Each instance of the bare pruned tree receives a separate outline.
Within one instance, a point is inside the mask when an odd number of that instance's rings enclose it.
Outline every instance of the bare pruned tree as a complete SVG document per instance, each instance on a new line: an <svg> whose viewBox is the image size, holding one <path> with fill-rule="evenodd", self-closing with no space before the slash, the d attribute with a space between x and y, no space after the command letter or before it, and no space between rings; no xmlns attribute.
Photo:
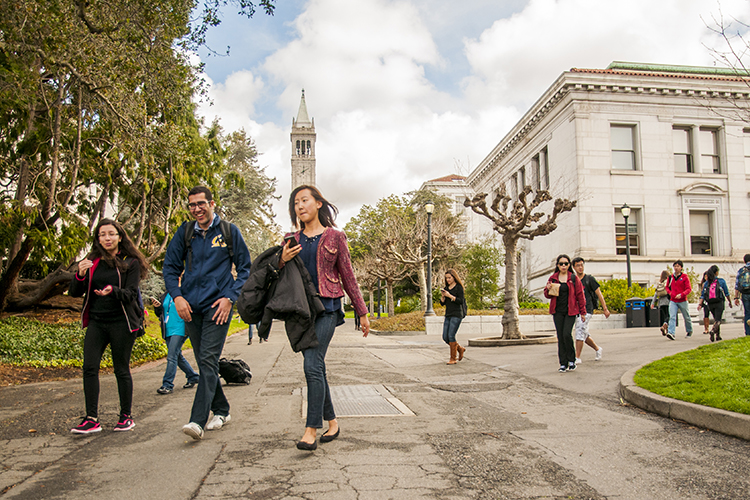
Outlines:
<svg viewBox="0 0 750 500"><path fill-rule="evenodd" d="M571 211L578 202L565 199L555 199L552 212L543 220L545 213L537 210L542 204L553 199L548 190L538 190L529 203L532 187L527 185L514 202L506 192L504 183L500 189L495 190L491 205L488 209L486 201L488 193L479 193L471 199L465 200L464 205L471 208L474 212L487 218L492 221L494 229L502 238L506 256L504 313L502 318L503 332L502 339L520 339L524 337L519 328L519 309L517 295L517 261L515 257L518 243L520 239L532 240L537 237L549 234L557 228L557 218L559 214Z"/></svg>

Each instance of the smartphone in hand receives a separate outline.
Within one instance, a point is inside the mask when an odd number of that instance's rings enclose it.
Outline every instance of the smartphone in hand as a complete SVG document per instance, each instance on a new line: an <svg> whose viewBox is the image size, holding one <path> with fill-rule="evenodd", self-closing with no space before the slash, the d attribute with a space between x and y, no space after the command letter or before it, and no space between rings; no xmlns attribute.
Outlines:
<svg viewBox="0 0 750 500"><path fill-rule="evenodd" d="M284 238L284 245L288 244L289 248L294 248L297 244L298 246L298 242L293 234L289 235Z"/></svg>

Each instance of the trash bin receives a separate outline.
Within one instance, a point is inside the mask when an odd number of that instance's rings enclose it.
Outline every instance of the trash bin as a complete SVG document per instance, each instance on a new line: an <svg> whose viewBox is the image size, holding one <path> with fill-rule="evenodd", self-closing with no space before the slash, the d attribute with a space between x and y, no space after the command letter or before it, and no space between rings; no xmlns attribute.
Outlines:
<svg viewBox="0 0 750 500"><path fill-rule="evenodd" d="M625 301L626 317L626 328L642 327L646 327L646 317L645 300L642 298L634 297Z"/></svg>
<svg viewBox="0 0 750 500"><path fill-rule="evenodd" d="M652 298L645 299L645 303L646 327L661 327L660 318L660 312L658 307L654 309L651 308L652 302Z"/></svg>

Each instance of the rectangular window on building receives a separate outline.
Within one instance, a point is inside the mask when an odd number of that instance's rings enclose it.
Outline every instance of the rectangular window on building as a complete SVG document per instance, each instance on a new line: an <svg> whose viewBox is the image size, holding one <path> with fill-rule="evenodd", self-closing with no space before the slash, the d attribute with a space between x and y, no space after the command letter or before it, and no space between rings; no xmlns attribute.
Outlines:
<svg viewBox="0 0 750 500"><path fill-rule="evenodd" d="M699 131L700 143L701 168L704 173L721 173L718 137L719 139L718 129L705 128L701 127Z"/></svg>
<svg viewBox="0 0 750 500"><path fill-rule="evenodd" d="M712 212L690 211L690 230L691 254L696 255L714 255L714 250L712 244Z"/></svg>
<svg viewBox="0 0 750 500"><path fill-rule="evenodd" d="M694 172L691 135L691 129L684 127L673 127L673 134L674 160L675 168L675 172L685 172L690 173Z"/></svg>
<svg viewBox="0 0 750 500"><path fill-rule="evenodd" d="M542 179L541 184L542 189L549 190L550 188L550 180L549 161L548 148L544 147L540 152L539 156Z"/></svg>
<svg viewBox="0 0 750 500"><path fill-rule="evenodd" d="M745 167L745 171L746 175L750 175L750 129L744 129L743 140L744 138L744 151Z"/></svg>
<svg viewBox="0 0 750 500"><path fill-rule="evenodd" d="M640 209L635 209L631 208L631 212L628 218L627 228L631 255L641 255L642 250L640 246L640 226L639 222L640 216ZM616 251L616 255L626 255L627 251L626 242L626 235L625 220L621 212L620 208L615 208L615 229Z"/></svg>
<svg viewBox="0 0 750 500"><path fill-rule="evenodd" d="M635 135L635 126L629 125L611 125L612 168L619 170L636 170Z"/></svg>
<svg viewBox="0 0 750 500"><path fill-rule="evenodd" d="M465 202L466 197L461 195L457 195L455 201L455 206L454 211L455 215L459 215L463 214L466 209L464 205L464 200Z"/></svg>
<svg viewBox="0 0 750 500"><path fill-rule="evenodd" d="M532 158L531 163L531 170L534 177L534 186L537 191L541 189L541 180L540 159L540 155L538 154ZM750 138L750 133L745 135Z"/></svg>

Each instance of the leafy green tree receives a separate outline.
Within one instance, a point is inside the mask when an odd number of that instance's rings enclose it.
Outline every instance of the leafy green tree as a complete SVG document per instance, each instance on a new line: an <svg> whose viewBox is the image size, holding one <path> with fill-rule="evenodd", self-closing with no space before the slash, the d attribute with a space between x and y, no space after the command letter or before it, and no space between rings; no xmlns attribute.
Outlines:
<svg viewBox="0 0 750 500"><path fill-rule="evenodd" d="M473 309L485 309L494 303L497 298L500 289L498 284L500 276L499 266L503 264L502 252L496 247L494 237L487 237L475 243L468 245L464 250L462 258L463 265L466 270L465 284L466 288L465 292L468 306Z"/></svg>

